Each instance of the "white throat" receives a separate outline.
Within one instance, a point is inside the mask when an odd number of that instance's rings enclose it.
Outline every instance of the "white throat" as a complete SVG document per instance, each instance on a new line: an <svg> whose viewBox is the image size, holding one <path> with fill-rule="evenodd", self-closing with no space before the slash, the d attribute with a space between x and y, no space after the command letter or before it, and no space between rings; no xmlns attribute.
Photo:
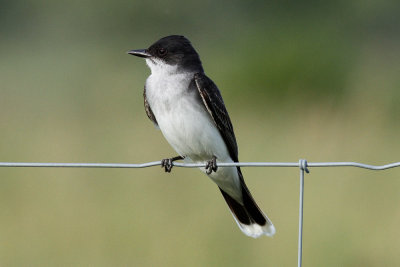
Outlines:
<svg viewBox="0 0 400 267"><path fill-rule="evenodd" d="M170 65L159 59L149 58L146 59L146 64L148 65L151 70L152 74L161 75L165 74L166 75L177 74L178 72L178 66L176 65Z"/></svg>

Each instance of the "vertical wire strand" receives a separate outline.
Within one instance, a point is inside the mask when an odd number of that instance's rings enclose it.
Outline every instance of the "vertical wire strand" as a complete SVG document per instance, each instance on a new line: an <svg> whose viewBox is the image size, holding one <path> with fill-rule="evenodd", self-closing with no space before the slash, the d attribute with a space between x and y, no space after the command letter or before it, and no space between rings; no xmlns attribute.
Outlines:
<svg viewBox="0 0 400 267"><path fill-rule="evenodd" d="M299 228L298 247L298 267L301 267L302 265L302 250L303 222L303 209L304 189L304 170L300 170L300 190L299 209Z"/></svg>
<svg viewBox="0 0 400 267"><path fill-rule="evenodd" d="M309 172L307 168L307 161L305 160L301 160L299 161L300 175L300 184L299 188L300 192L299 193L299 222L298 243L298 267L302 267L302 251L303 231L303 218L304 188L304 171Z"/></svg>

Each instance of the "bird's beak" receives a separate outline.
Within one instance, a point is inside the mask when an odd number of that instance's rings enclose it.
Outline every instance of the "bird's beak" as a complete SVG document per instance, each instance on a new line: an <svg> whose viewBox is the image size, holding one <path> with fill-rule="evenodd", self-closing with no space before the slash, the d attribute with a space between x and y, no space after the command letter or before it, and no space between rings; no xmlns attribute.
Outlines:
<svg viewBox="0 0 400 267"><path fill-rule="evenodd" d="M131 50L126 53L128 54L144 58L152 57L151 56L147 51L146 49L140 49L136 50Z"/></svg>

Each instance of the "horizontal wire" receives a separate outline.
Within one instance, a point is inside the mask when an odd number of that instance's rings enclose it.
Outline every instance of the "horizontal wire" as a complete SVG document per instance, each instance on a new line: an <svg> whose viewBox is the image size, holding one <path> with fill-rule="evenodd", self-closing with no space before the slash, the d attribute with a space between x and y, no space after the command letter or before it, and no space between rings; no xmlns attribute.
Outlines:
<svg viewBox="0 0 400 267"><path fill-rule="evenodd" d="M161 165L161 161L150 162L137 164L123 163L50 163L28 162L0 162L0 167L51 167L74 168L143 168ZM398 162L382 165L371 165L354 162L306 162L306 167L355 167L373 170L383 170L398 167L400 167L400 162ZM248 167L302 167L300 162L242 162L220 163L218 161L218 167L231 167L233 166ZM206 167L206 163L187 163L173 162L173 166L191 168Z"/></svg>

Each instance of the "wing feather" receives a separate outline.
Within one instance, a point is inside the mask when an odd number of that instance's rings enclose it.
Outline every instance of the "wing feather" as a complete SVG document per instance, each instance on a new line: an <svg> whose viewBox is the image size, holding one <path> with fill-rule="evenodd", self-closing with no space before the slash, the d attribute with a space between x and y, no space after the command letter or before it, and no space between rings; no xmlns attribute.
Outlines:
<svg viewBox="0 0 400 267"><path fill-rule="evenodd" d="M195 83L198 91L200 95L205 107L209 113L213 120L227 146L230 155L233 161L238 162L238 148L232 124L230 118L223 101L221 94L219 90L212 80L203 73L196 73L194 77Z"/></svg>
<svg viewBox="0 0 400 267"><path fill-rule="evenodd" d="M143 94L144 100L144 105L145 111L149 119L153 122L156 127L158 127L158 124L155 116L151 109L151 108L147 100L146 93L146 87L145 85Z"/></svg>

